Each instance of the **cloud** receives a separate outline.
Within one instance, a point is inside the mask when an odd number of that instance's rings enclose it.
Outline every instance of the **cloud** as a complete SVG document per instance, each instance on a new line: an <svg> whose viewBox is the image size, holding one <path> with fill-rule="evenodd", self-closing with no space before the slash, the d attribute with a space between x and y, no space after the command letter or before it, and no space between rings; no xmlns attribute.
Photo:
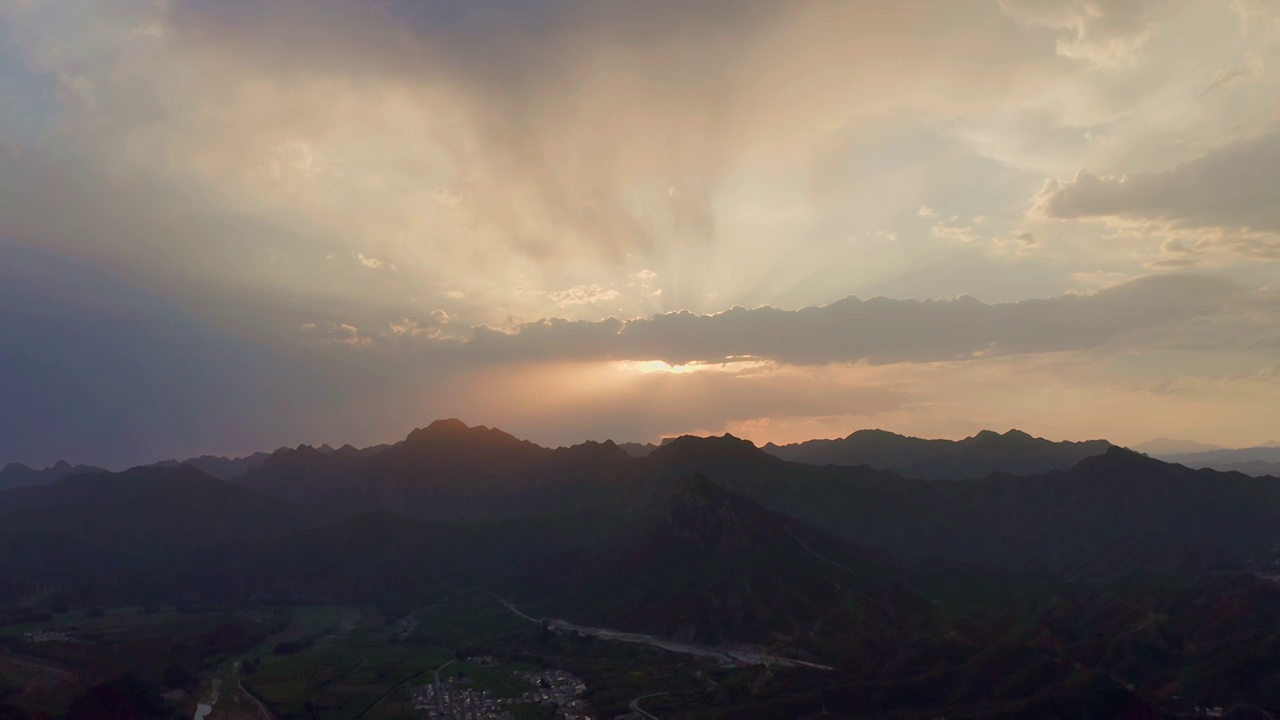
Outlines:
<svg viewBox="0 0 1280 720"><path fill-rule="evenodd" d="M1238 16L1242 32L1249 33L1257 30L1270 31L1280 36L1280 8L1271 0L1231 0L1230 7Z"/></svg>
<svg viewBox="0 0 1280 720"><path fill-rule="evenodd" d="M595 283L587 285L580 285L564 290L546 292L547 297L562 308L574 305L593 304L617 299L619 295L618 291L611 289L605 289Z"/></svg>
<svg viewBox="0 0 1280 720"><path fill-rule="evenodd" d="M1136 173L1119 176L1099 176L1082 169L1071 181L1048 180L1033 201L1033 211L1044 217L1058 219L1097 218L1123 222L1156 224L1157 229L1194 230L1206 231L1203 239L1209 246L1251 257L1273 257L1280 244L1280 203L1276 203L1276 187L1280 187L1280 132L1275 131L1217 147L1195 159L1159 173Z"/></svg>
<svg viewBox="0 0 1280 720"><path fill-rule="evenodd" d="M1023 230L1004 236L996 237L991 241L996 251L1013 255L1024 254L1037 247L1038 243L1033 232Z"/></svg>
<svg viewBox="0 0 1280 720"><path fill-rule="evenodd" d="M1255 82L1261 78L1265 69L1264 61L1258 57L1254 57L1247 64L1224 69L1215 74L1206 87L1204 92L1209 92L1222 88L1227 88Z"/></svg>
<svg viewBox="0 0 1280 720"><path fill-rule="evenodd" d="M532 367L521 373L482 370L467 382L467 411L502 417L504 429L532 436L546 435L553 417L556 435L579 443L582 439L655 440L661 436L691 432L723 432L727 424L765 417L843 417L850 421L901 411L920 401L910 389L844 368L829 368L824 374L790 368L770 367L751 372L706 372L684 373L640 372L598 363L571 364Z"/></svg>
<svg viewBox="0 0 1280 720"><path fill-rule="evenodd" d="M362 253L357 253L357 258L361 264L368 268L378 270L394 270L396 266L392 263L375 258L366 256Z"/></svg>
<svg viewBox="0 0 1280 720"><path fill-rule="evenodd" d="M819 158L867 118L907 113L917 117L952 117L1019 88L1034 88L1044 64L1024 52L1031 42L1013 27L990 22L999 12L993 5L924 7L892 0L841 3L714 0L700 3L487 2L467 13L444 1L351 3L342 0L114 2L88 0L73 14L13 6L0 17L21 61L34 76L73 78L93 100L63 101L44 119L76 141L72 148L117 169L178 187L226 211L246 215L266 212L300 238L391 245L398 270L485 265L513 253L547 268L568 257L611 261L633 252L666 274L665 262L703 252L722 231L723 198L747 169ZM891 66L913 81L907 84L882 72L858 71ZM972 31L990 36L978 47L963 38ZM131 33L140 26L159 30L144 38ZM699 297L703 288L668 289Z"/></svg>
<svg viewBox="0 0 1280 720"><path fill-rule="evenodd" d="M1092 292L1010 303L987 304L970 297L928 301L847 298L828 305L791 311L768 307L749 309L738 307L712 315L678 312L631 320L573 321L553 318L497 330L480 325L469 339L450 345L474 360L660 360L671 365L724 362L736 357L790 364L933 362L1089 349L1151 330L1176 328L1193 320L1240 312L1261 312L1280 321L1280 308L1274 291L1252 291L1221 278L1197 275L1155 275Z"/></svg>
<svg viewBox="0 0 1280 720"><path fill-rule="evenodd" d="M1139 58L1141 49L1158 31L1158 25L1147 17L1146 0L999 0L1000 6L1008 15L1026 24L1042 26L1068 32L1071 36L1057 40L1056 47L1059 56L1083 60L1102 67L1112 67L1133 63Z"/></svg>
<svg viewBox="0 0 1280 720"><path fill-rule="evenodd" d="M363 331L351 324L342 322L330 322L322 323L308 322L299 326L304 338L309 342L318 346L335 345L356 348L367 348L373 345L377 339L373 334ZM397 325L393 324L391 329L396 330Z"/></svg>
<svg viewBox="0 0 1280 720"><path fill-rule="evenodd" d="M952 224L948 221L935 223L930 230L930 235L934 238L951 242L966 244L971 243L978 239L973 227Z"/></svg>
<svg viewBox="0 0 1280 720"><path fill-rule="evenodd" d="M415 337L420 335L429 338L438 338L443 336L443 327L450 322L450 318L445 311L438 309L431 312L425 320L415 316L404 317L389 323L391 337Z"/></svg>

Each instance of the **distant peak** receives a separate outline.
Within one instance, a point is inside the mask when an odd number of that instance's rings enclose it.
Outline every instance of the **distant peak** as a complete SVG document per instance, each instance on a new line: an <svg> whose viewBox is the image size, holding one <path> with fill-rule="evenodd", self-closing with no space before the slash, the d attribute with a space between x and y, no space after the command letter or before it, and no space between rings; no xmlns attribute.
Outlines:
<svg viewBox="0 0 1280 720"><path fill-rule="evenodd" d="M52 467L52 469L60 471L70 469L72 466L67 461L59 459Z"/></svg>
<svg viewBox="0 0 1280 720"><path fill-rule="evenodd" d="M480 426L470 427L460 420L453 418L449 418L434 421L424 428L417 428L410 432L406 439L410 442L420 441L438 438L461 437L473 431L485 429Z"/></svg>
<svg viewBox="0 0 1280 720"><path fill-rule="evenodd" d="M1103 453L1083 459L1075 466L1074 470L1089 472L1131 470L1151 467L1165 464L1140 453L1126 448L1111 445Z"/></svg>
<svg viewBox="0 0 1280 720"><path fill-rule="evenodd" d="M692 446L737 447L748 447L756 450L755 444L727 433L721 436L708 436L704 437L692 435L684 435L665 441L662 447L667 448L682 446Z"/></svg>
<svg viewBox="0 0 1280 720"><path fill-rule="evenodd" d="M536 447L533 443L523 440L495 427L487 427L483 425L469 426L459 420L453 418L434 421L425 428L414 429L407 437L405 442L410 445L458 444L477 445L502 445L511 446L520 445Z"/></svg>
<svg viewBox="0 0 1280 720"><path fill-rule="evenodd" d="M439 433L458 432L463 432L471 429L467 424L457 418L437 419L424 428L426 431Z"/></svg>
<svg viewBox="0 0 1280 720"><path fill-rule="evenodd" d="M23 464L15 462L7 463L0 472L28 472L32 470L31 468Z"/></svg>
<svg viewBox="0 0 1280 720"><path fill-rule="evenodd" d="M1007 431L1002 437L1007 439L1030 440L1035 439L1032 435L1015 428Z"/></svg>
<svg viewBox="0 0 1280 720"><path fill-rule="evenodd" d="M689 435L678 437L649 453L648 457L657 460L676 460L680 462L711 460L772 459L772 457L749 441L726 434L721 436L700 437Z"/></svg>
<svg viewBox="0 0 1280 720"><path fill-rule="evenodd" d="M877 428L872 429L861 429L849 434L845 439L864 438L899 438L906 437L897 433Z"/></svg>

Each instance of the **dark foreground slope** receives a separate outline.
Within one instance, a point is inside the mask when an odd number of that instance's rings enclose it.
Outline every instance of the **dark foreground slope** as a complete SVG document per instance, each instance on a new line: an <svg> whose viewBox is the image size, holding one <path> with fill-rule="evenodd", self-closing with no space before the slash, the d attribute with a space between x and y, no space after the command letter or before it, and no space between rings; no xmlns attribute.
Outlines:
<svg viewBox="0 0 1280 720"><path fill-rule="evenodd" d="M0 591L19 598L34 590L55 588L70 601L91 604L145 599L180 577L200 578L216 568L196 566L196 558L206 558L213 549L263 543L306 526L326 521L325 513L257 494L214 478L185 465L179 468L137 468L121 473L72 476L49 485L0 492Z"/></svg>
<svg viewBox="0 0 1280 720"><path fill-rule="evenodd" d="M930 604L907 587L894 560L861 550L835 536L763 508L748 499L722 489L703 475L680 479L661 509L630 536L607 552L581 563L549 609L558 609L574 620L711 644L730 642L782 642L829 647L825 640L839 635L845 643L889 647L920 631L931 622Z"/></svg>

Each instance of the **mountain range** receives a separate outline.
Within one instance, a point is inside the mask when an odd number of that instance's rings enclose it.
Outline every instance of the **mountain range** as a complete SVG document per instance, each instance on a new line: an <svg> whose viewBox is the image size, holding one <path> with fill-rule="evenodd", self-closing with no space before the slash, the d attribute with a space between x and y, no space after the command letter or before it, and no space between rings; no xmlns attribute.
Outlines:
<svg viewBox="0 0 1280 720"><path fill-rule="evenodd" d="M1280 447L1270 446L1236 449L1219 449L1183 454L1158 455L1161 460L1194 468L1209 468L1224 471L1235 471L1253 475L1280 475Z"/></svg>
<svg viewBox="0 0 1280 720"><path fill-rule="evenodd" d="M1101 453L1113 444L1101 439L1079 442L1045 440L1015 429L1002 434L986 430L959 441L917 438L880 430L859 430L842 439L816 440L784 445L764 444L762 450L781 459L816 465L865 466L919 479L962 479L998 473L1029 475L1068 469L1084 458ZM306 473L304 455L331 456L349 463L384 453L409 441L401 442L357 448L349 444L336 448L329 445L288 447L236 457L205 455L180 460L172 459L152 463L150 467L175 468L187 464L219 479L230 480L255 472L263 483L286 483L277 469L284 464L293 464ZM1160 438L1131 448L1170 463L1257 475L1280 475L1280 447L1273 443L1255 448L1227 449L1202 443ZM30 485L48 484L69 475L107 471L99 467L61 462L39 471L14 462L0 469L0 490ZM678 439L670 436L657 443L598 443L620 449L627 457L642 458ZM270 461L278 471L258 471ZM443 425L463 425L457 420L437 421ZM410 436L421 437L436 423Z"/></svg>
<svg viewBox="0 0 1280 720"><path fill-rule="evenodd" d="M0 612L20 615L55 606L329 604L382 607L392 617L431 602L440 587L476 587L544 616L703 646L745 646L838 669L795 686L802 697L862 717L1117 717L1118 707L1179 706L1172 695L1280 707L1275 631L1280 592L1271 578L1280 566L1280 479L1172 465L1110 444L1066 467L1032 473L927 479L869 466L791 462L732 435L674 438L638 456L611 442L547 449L492 428L444 420L413 431L402 442L367 450L302 446L275 451L227 481L189 464L71 475L52 482L0 491ZM1017 455L1008 448L1046 448L1045 441L1013 432L935 446L965 462ZM901 438L862 434L863 447L889 448ZM1091 445L1050 443L1046 456Z"/></svg>
<svg viewBox="0 0 1280 720"><path fill-rule="evenodd" d="M861 430L837 440L812 440L801 443L779 446L770 443L762 447L765 452L789 461L820 465L866 466L893 471L908 477L926 479L956 479L985 476L994 472L1027 475L1067 469L1085 458L1104 452L1111 444L1104 440L1077 442L1053 442L1013 429L1003 434L985 431L959 441L919 439L881 430Z"/></svg>
<svg viewBox="0 0 1280 720"><path fill-rule="evenodd" d="M39 470L34 469L20 463L9 463L0 470L0 490L37 485L46 485L71 475L106 472L103 468L85 465L73 465L61 460L53 465Z"/></svg>
<svg viewBox="0 0 1280 720"><path fill-rule="evenodd" d="M442 421L412 432L404 441L368 455L352 450L325 453L307 446L274 452L259 467L226 483L191 466L136 468L125 473L72 476L54 483L0 492L0 512L10 513L4 534L54 530L61 541L101 531L103 547L115 547L151 526L169 537L206 541L252 539L355 513L389 512L421 522L492 523L562 516L614 517L620 526L661 509L680 479L701 472L727 491L865 548L916 562L931 558L1007 571L1048 573L1066 577L1107 577L1132 572L1239 565L1280 544L1280 484L1272 478L1185 468L1113 446L1066 469L1022 477L1001 472L964 480L920 480L862 466L818 466L785 461L735 437L680 437L637 459L609 441L548 450L495 429Z"/></svg>

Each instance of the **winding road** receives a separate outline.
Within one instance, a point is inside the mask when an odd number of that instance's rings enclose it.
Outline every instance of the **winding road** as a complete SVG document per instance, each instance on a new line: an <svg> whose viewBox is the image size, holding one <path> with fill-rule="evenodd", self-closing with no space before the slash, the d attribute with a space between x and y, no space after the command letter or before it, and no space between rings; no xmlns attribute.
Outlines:
<svg viewBox="0 0 1280 720"><path fill-rule="evenodd" d="M666 692L652 693L635 698L628 704L631 711L649 720L659 720L657 717L641 708L639 704L640 701L648 698L666 695Z"/></svg>

